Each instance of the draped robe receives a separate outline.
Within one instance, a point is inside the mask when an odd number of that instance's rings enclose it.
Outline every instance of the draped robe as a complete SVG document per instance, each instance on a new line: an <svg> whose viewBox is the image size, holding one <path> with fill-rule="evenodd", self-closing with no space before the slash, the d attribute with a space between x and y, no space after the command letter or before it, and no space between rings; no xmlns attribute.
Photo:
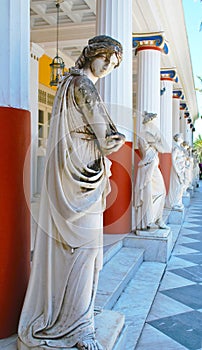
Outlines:
<svg viewBox="0 0 202 350"><path fill-rule="evenodd" d="M102 217L105 206L105 199L110 190L109 182L110 170L110 161L104 156L119 149L124 141L123 135L119 134L108 114L94 85L82 70L74 69L62 79L59 85L54 102L47 151L44 179L41 196L37 233L30 279L19 323L18 338L18 350L48 348L69 348L75 346L78 341L94 335L94 300L97 286L99 271L102 267Z"/></svg>
<svg viewBox="0 0 202 350"><path fill-rule="evenodd" d="M170 178L170 183L168 197L168 201L171 208L183 208L182 199L183 193L185 186L184 181L185 183L185 169L184 152L181 146L177 144L174 140L173 144L172 153L172 164Z"/></svg>
<svg viewBox="0 0 202 350"><path fill-rule="evenodd" d="M162 219L163 212L165 200L166 191L164 182L162 174L159 168L159 161L158 152L157 148L161 149L161 143L157 134L146 131L139 136L138 143L139 148L143 158L139 161L136 181L135 188L135 194L134 198L135 204L135 226L137 230L143 230L152 224Z"/></svg>

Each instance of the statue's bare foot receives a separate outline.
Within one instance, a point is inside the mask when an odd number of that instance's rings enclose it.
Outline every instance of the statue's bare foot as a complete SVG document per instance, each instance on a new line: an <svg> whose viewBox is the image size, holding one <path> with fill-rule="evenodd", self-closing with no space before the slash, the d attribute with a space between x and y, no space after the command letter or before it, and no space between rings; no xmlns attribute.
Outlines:
<svg viewBox="0 0 202 350"><path fill-rule="evenodd" d="M87 340L81 341L76 344L76 347L80 350L104 350L102 346L94 339L91 339Z"/></svg>

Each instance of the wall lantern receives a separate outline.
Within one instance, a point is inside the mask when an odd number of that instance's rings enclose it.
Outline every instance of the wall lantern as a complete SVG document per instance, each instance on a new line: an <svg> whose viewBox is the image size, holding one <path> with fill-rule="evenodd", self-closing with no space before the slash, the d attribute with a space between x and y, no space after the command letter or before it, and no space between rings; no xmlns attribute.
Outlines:
<svg viewBox="0 0 202 350"><path fill-rule="evenodd" d="M59 30L59 19L60 3L61 3L65 0L56 0L57 18L57 40L56 55L53 59L50 65L51 69L50 78L50 86L57 86L60 80L64 73L65 64L62 58L58 56L58 48Z"/></svg>

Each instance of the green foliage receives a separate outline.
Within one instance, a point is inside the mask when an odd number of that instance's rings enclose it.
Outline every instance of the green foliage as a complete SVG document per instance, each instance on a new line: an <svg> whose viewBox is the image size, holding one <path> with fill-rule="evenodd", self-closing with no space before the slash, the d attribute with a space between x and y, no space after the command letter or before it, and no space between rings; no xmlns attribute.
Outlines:
<svg viewBox="0 0 202 350"><path fill-rule="evenodd" d="M198 157L200 163L202 163L202 137L200 134L196 140L195 139L194 145L194 149L196 150Z"/></svg>

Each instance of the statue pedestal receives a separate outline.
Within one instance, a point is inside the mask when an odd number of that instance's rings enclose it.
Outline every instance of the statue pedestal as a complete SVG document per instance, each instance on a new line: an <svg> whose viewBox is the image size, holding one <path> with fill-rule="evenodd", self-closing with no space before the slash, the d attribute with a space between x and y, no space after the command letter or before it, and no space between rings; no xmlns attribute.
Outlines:
<svg viewBox="0 0 202 350"><path fill-rule="evenodd" d="M134 233L129 234L124 240L124 246L136 248L140 248L145 250L144 255L144 261L150 261L161 262L166 263L170 256L172 248L172 232L170 228L168 229L151 229L143 231L144 230L138 230Z"/></svg>
<svg viewBox="0 0 202 350"><path fill-rule="evenodd" d="M182 209L172 209L170 212L168 219L168 223L171 224L181 225L183 223L185 214L185 210L184 208Z"/></svg>
<svg viewBox="0 0 202 350"><path fill-rule="evenodd" d="M189 207L190 203L190 193L187 192L183 194L182 199L182 203L183 203L185 207Z"/></svg>

